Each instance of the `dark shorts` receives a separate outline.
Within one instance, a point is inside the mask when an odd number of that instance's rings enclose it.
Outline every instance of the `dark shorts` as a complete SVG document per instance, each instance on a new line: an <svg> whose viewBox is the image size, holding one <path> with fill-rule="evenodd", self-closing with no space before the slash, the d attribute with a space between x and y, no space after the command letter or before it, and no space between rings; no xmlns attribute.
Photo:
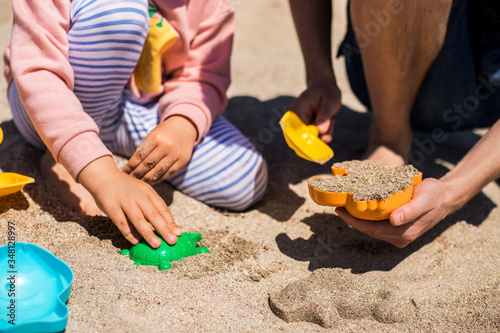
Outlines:
<svg viewBox="0 0 500 333"><path fill-rule="evenodd" d="M431 131L437 128L448 130L468 129L480 127L489 127L500 118L500 43L491 43L491 39L483 38L489 43L481 43L480 37L471 33L470 25L468 19L468 0L454 0L449 19L448 28L443 47L435 62L431 67L424 80L416 99L411 115L411 123L414 130ZM350 16L348 14L348 29L344 40L339 49L339 55L344 55L347 72L353 92L366 107L370 110L370 102L361 59L360 48L352 27Z"/></svg>

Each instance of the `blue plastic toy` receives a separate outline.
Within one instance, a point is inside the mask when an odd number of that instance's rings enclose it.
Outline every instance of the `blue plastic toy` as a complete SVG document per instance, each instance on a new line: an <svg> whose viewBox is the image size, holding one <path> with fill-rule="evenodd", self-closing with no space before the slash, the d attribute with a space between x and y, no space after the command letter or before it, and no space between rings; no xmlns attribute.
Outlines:
<svg viewBox="0 0 500 333"><path fill-rule="evenodd" d="M41 247L28 243L15 242L0 247L0 332L28 332L32 333L45 332L59 332L65 329L68 318L68 309L66 303L69 297L73 280L73 273L68 265Z"/></svg>

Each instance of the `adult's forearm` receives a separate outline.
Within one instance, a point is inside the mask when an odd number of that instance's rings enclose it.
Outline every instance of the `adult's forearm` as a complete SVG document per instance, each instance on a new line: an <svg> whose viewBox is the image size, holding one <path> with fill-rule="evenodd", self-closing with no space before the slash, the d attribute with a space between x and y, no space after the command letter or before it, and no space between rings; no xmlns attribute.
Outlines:
<svg viewBox="0 0 500 333"><path fill-rule="evenodd" d="M486 134L464 157L457 165L456 167L440 179L447 189L447 201L453 211L459 209L475 195L485 186L492 181L500 177L500 119Z"/></svg>
<svg viewBox="0 0 500 333"><path fill-rule="evenodd" d="M333 74L331 54L331 34L332 12L332 4L330 0L289 0L290 5L305 64L308 83L315 78Z"/></svg>

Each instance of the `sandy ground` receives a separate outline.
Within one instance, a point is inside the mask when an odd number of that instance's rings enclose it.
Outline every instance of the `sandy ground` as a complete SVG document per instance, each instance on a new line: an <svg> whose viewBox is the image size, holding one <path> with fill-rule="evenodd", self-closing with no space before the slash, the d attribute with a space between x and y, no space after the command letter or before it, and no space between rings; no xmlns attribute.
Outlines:
<svg viewBox="0 0 500 333"><path fill-rule="evenodd" d="M278 127L278 119L304 87L303 67L286 0L237 0L237 30L233 62L234 82L230 90L230 101L225 116L250 137L264 155L270 166L270 183L263 201L243 213L234 213L211 208L163 184L156 187L169 205L178 224L185 230L202 232L204 239L202 243L212 251L175 264L172 270L160 272L154 267L134 266L127 257L119 255L120 250L130 247L107 218L89 218L72 213L65 208L39 172L38 165L41 153L28 145L15 129L5 97L0 97L0 125L5 133L5 140L0 147L0 170L32 175L37 181L16 194L0 199L0 245L7 242L7 221L15 222L17 240L34 243L47 249L66 262L74 272L73 290L68 302L69 314L67 332L115 332L263 331L309 332L336 331L407 332L450 331L491 332L500 330L500 215L497 207L500 203L500 189L497 183L490 184L468 204L405 249L398 249L386 243L371 239L348 227L333 212L333 208L317 206L308 197L306 179L314 174L328 173L328 165L320 167L299 159L286 146ZM332 146L336 154L333 162L359 158L365 144L369 117L368 113L352 111L362 109L350 93L341 61L334 63L344 95L344 106L338 118L337 129ZM425 177L439 177L455 164L479 137L471 131L451 135L419 167ZM10 28L10 1L0 0L0 41L2 48L8 40ZM344 29L345 1L336 1L335 45L339 42Z"/></svg>

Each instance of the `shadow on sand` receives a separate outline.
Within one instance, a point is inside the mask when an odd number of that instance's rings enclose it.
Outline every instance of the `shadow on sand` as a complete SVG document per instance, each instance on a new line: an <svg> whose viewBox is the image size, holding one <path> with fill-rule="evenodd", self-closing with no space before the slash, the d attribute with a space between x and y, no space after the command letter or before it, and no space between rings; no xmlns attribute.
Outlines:
<svg viewBox="0 0 500 333"><path fill-rule="evenodd" d="M270 179L267 192L262 201L251 207L281 222L288 221L305 202L305 198L297 194L289 187L317 174L329 174L331 163L360 158L366 146L370 115L343 107L336 116L336 130L331 146L335 153L334 159L322 166L303 160L287 147L279 126L279 120L294 100L292 96L283 96L266 101L247 96L231 97L224 116L252 141L268 162ZM299 238L292 240L284 233L278 235L276 240L281 252L297 260L310 262L309 269L313 270L323 267L351 268L353 272L364 272L372 270L390 270L409 255L431 241L456 222L463 221L478 226L496 205L481 192L461 210L450 216L405 249L398 249L385 242L372 239L350 228L334 214L318 214L307 217L302 222L310 226L313 235L308 239ZM74 221L80 224L94 237L111 240L114 246L122 248L129 245L108 217L90 217L74 213L65 207L55 191L45 180L38 167L43 152L32 147L21 137L12 120L0 124L5 134L4 142L0 146L0 156L9 156L0 160L1 171L16 172L35 178L36 182L25 187L24 191L45 211L61 222ZM447 141L437 145L418 167L426 177L439 178L448 171L446 167L435 162L437 158L455 165L480 137L470 132L449 133ZM0 200L0 214L10 209L23 210L29 208L29 203L22 193L17 193ZM172 201L174 188L166 183L154 186L169 206ZM425 134L417 133L416 138L422 140L426 138Z"/></svg>
<svg viewBox="0 0 500 333"><path fill-rule="evenodd" d="M62 223L71 221L79 224L86 229L90 236L94 236L102 240L111 240L112 244L119 248L125 248L130 247L130 243L123 237L118 229L109 218L97 216L88 216L76 213L67 208L63 203L55 189L51 187L42 174L39 167L40 160L44 153L33 147L25 140L24 140L12 121L12 120L1 123L0 126L4 133L4 140L0 146L0 156L8 156L8 158L0 158L0 169L4 172L16 172L34 178L35 182L24 187L23 191L26 192L33 201L40 206L40 209L48 213L58 221ZM10 209L23 210L29 208L29 203L23 193L19 192L0 199L0 214ZM155 188L169 206L172 201L174 188L169 184L165 183L155 185Z"/></svg>
<svg viewBox="0 0 500 333"><path fill-rule="evenodd" d="M298 210L305 200L290 189L290 185L299 183L316 174L330 174L330 165L335 162L361 158L367 143L370 114L354 111L344 106L336 116L335 134L330 145L335 153L334 158L326 164L321 166L300 159L286 144L279 126L279 120L293 101L293 97L285 96L262 102L252 97L244 96L231 98L224 116L238 127L256 146L262 153L269 165L269 186L265 197L254 208L278 221L286 222ZM460 210L449 216L424 235L404 249L399 249L385 242L373 239L349 227L331 210L331 214L315 214L301 221L308 225L313 234L309 239L298 238L293 240L285 233L279 234L276 238L277 245L284 254L296 260L309 262L310 271L326 267L337 267L351 269L353 273L361 273L374 270L388 271L414 252L434 239L459 220L477 226L485 220L495 205L487 196L481 192ZM447 140L424 152L425 158L418 161L417 167L423 172L424 178L441 178L448 170L441 161L456 164L481 137L469 131L447 133ZM430 137L425 133L415 133L415 139L423 142ZM421 149L418 145L412 149Z"/></svg>

